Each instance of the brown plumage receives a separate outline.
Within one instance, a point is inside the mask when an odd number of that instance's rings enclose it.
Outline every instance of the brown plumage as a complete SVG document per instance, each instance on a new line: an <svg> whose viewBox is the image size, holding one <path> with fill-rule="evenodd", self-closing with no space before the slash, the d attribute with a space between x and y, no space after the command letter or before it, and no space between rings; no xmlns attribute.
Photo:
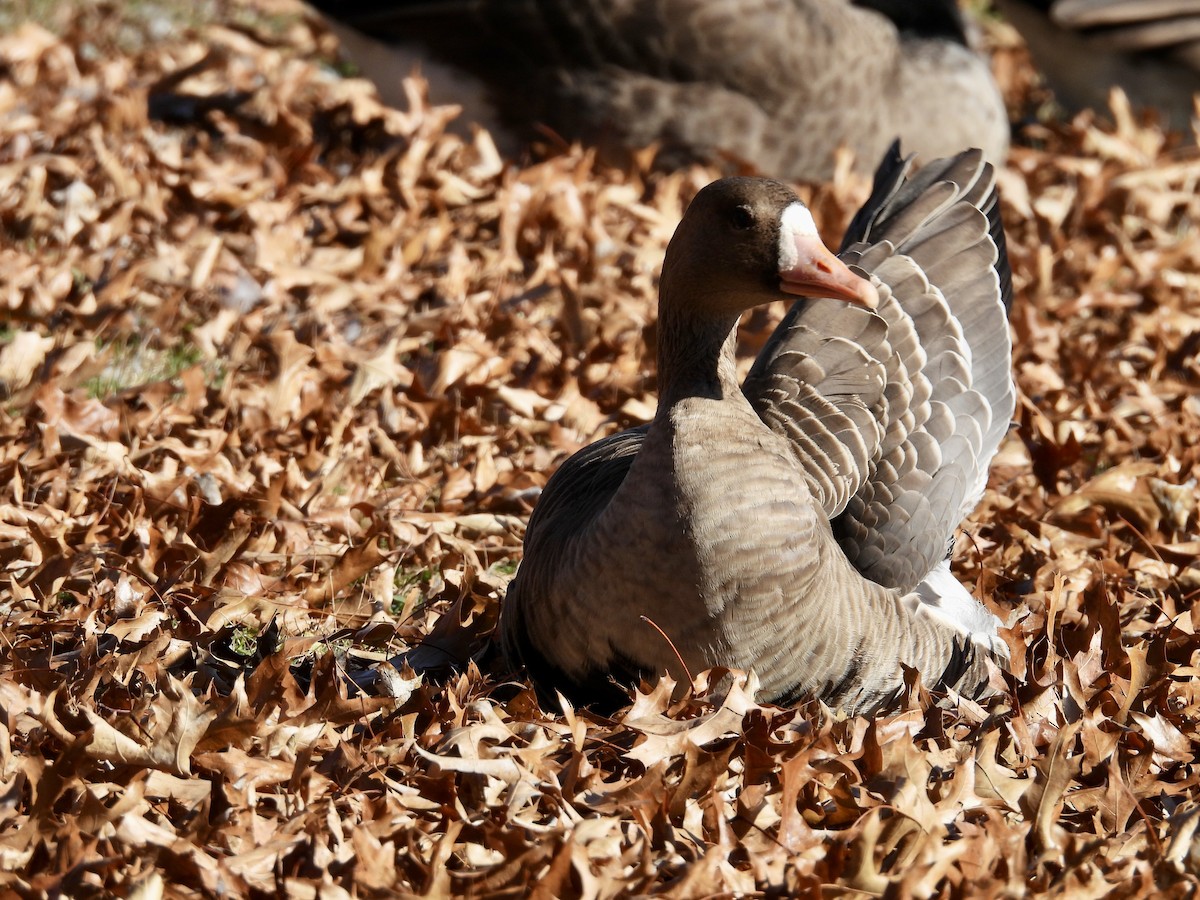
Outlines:
<svg viewBox="0 0 1200 900"><path fill-rule="evenodd" d="M563 0L316 0L315 5L331 16L412 53L431 82L434 102L473 103L461 80L439 94L434 61L478 77L501 122L528 138L546 125L564 137L597 145L611 156L657 143L660 164L734 158L778 178L824 180L832 174L836 148L848 145L862 171L869 171L894 139L926 160L978 145L993 162L1003 161L1010 134L1005 108L986 61L967 46L954 0L936 0L917 5L877 0ZM355 57L384 89L409 71L415 60L411 54L389 72L378 55Z"/></svg>
<svg viewBox="0 0 1200 900"><path fill-rule="evenodd" d="M1006 318L1007 269L990 168L977 150L933 164L910 179L894 149L877 176L875 193L854 222L839 260L819 245L809 214L786 186L762 179L725 179L707 187L693 200L667 250L661 281L658 332L659 407L651 424L605 438L569 458L548 482L528 527L523 560L501 609L501 641L507 656L525 667L546 696L560 690L575 702L621 703L620 684L667 671L682 677L676 651L692 674L714 665L756 669L766 698L784 701L811 695L852 712L869 712L891 701L902 687L902 663L919 669L927 685L979 696L987 690L986 655L1004 656L995 621L951 576L945 556L955 528L983 491L989 462L1008 426L1014 401ZM734 350L738 317L744 309L785 298L782 292L800 295L740 386L736 377Z"/></svg>

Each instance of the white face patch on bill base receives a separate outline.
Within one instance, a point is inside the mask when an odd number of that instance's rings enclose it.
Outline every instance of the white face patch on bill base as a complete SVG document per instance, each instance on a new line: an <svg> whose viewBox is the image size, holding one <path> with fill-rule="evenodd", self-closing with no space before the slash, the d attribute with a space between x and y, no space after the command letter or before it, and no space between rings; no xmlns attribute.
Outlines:
<svg viewBox="0 0 1200 900"><path fill-rule="evenodd" d="M797 200L786 207L780 217L779 262L780 272L796 268L800 261L796 238L819 238L815 222L808 208Z"/></svg>
<svg viewBox="0 0 1200 900"><path fill-rule="evenodd" d="M788 205L780 215L778 258L780 289L786 293L812 298L825 298L838 299L873 309L878 305L878 293L870 280L855 273L831 252L820 239L811 212L801 203L797 201Z"/></svg>

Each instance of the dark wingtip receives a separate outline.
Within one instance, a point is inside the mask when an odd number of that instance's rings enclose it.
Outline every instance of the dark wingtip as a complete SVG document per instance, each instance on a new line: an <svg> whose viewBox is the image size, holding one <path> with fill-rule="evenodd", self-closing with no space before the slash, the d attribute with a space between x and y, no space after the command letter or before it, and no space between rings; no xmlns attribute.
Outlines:
<svg viewBox="0 0 1200 900"><path fill-rule="evenodd" d="M876 171L871 195L851 221L841 245L841 251L858 242L867 241L874 226L905 183L913 157L903 157L900 151L900 142L896 139L889 148ZM989 221L989 233L999 253L994 267L1000 282L1001 298L1006 312L1011 312L1013 297L1012 271L1008 254L1006 238L1000 212L998 189L993 185L990 190L990 196L980 205Z"/></svg>
<svg viewBox="0 0 1200 900"><path fill-rule="evenodd" d="M900 188L903 184L911 163L912 157L905 158L901 154L899 138L890 145L876 171L871 194L866 202L852 219L845 233L839 252L857 242L866 240L881 210Z"/></svg>

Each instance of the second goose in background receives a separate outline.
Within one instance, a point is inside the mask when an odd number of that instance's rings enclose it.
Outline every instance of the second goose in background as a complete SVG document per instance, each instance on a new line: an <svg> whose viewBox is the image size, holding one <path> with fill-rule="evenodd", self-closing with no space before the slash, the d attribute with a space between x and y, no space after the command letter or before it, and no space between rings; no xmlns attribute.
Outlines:
<svg viewBox="0 0 1200 900"><path fill-rule="evenodd" d="M837 147L849 146L861 171L868 172L895 138L925 162L976 145L994 163L1003 162L1010 137L1006 111L987 60L969 49L955 0L906 3L890 0L644 0L315 0L314 5L333 19L377 39L393 42L410 54L388 63L388 55L351 53L384 91L407 75L416 60L430 81L433 102L473 103L461 75L476 77L499 121L527 138L546 125L569 140L581 139L617 156L655 143L661 148L658 164L668 166L690 161L739 161L777 178L824 180L832 175ZM459 82L440 91L433 61L448 65Z"/></svg>

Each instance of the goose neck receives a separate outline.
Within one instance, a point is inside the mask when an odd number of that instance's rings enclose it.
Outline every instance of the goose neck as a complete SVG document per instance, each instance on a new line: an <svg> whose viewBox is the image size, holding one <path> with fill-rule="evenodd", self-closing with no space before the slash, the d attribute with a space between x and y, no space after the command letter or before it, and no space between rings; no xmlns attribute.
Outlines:
<svg viewBox="0 0 1200 900"><path fill-rule="evenodd" d="M722 313L718 314L688 310L683 314L666 302L660 304L658 327L658 376L659 410L666 410L679 401L692 397L701 397L724 400L740 395L735 356L738 318L737 314Z"/></svg>

